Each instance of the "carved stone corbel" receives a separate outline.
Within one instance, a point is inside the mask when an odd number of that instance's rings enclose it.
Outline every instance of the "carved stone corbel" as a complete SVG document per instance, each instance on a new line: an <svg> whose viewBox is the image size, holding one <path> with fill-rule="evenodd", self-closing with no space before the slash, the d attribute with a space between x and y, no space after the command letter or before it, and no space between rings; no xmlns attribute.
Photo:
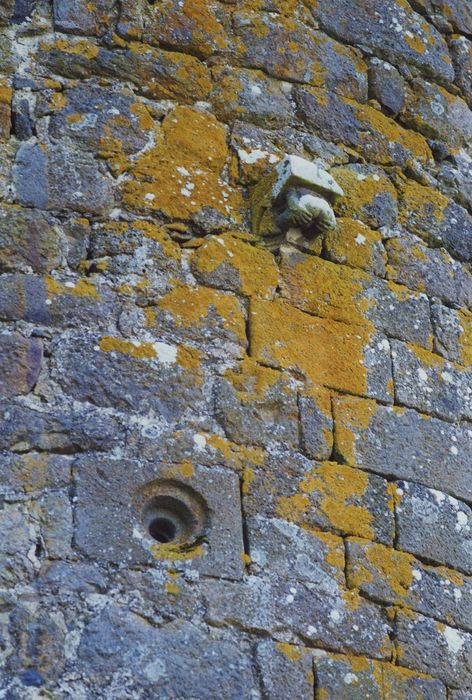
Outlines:
<svg viewBox="0 0 472 700"><path fill-rule="evenodd" d="M318 235L336 227L336 220L332 206L344 193L331 175L316 164L292 154L280 161L272 172L264 176L254 188L252 195L252 227L255 234L261 236L269 249L276 250L285 241L305 246Z"/></svg>

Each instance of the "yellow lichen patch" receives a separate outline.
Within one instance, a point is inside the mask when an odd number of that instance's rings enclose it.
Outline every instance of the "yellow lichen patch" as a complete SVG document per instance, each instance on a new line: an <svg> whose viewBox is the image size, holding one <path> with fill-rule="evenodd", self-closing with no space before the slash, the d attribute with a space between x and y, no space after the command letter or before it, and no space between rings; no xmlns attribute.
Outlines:
<svg viewBox="0 0 472 700"><path fill-rule="evenodd" d="M182 14L194 22L194 29L191 30L194 35L195 29L199 30L198 43L200 50L205 49L205 54L209 56L212 52L211 44L215 44L219 49L223 49L228 45L228 41L224 33L222 26L211 12L206 0L185 0L181 7ZM205 41L206 36L211 38L211 43ZM177 13L173 12L174 18Z"/></svg>
<svg viewBox="0 0 472 700"><path fill-rule="evenodd" d="M315 315L354 325L365 325L372 329L372 323L366 319L365 314L371 304L363 294L364 288L369 284L369 278L364 272L351 268L326 261L314 256L302 255L296 252L283 256L282 267L283 294L296 306L303 310Z"/></svg>
<svg viewBox="0 0 472 700"><path fill-rule="evenodd" d="M53 42L45 41L41 43L40 48L41 51L61 51L65 53L82 56L88 59L93 59L99 54L99 46L86 39L71 39L59 38Z"/></svg>
<svg viewBox="0 0 472 700"><path fill-rule="evenodd" d="M157 357L157 353L154 344L149 342L135 342L112 336L103 336L100 340L99 346L101 351L109 353L114 352L131 356L132 357L140 359L153 359Z"/></svg>
<svg viewBox="0 0 472 700"><path fill-rule="evenodd" d="M246 566L250 565L252 563L252 559L250 555L246 554L245 552L241 552L240 559L241 557L241 560L244 564Z"/></svg>
<svg viewBox="0 0 472 700"><path fill-rule="evenodd" d="M45 283L48 296L61 295L72 295L92 298L97 300L101 298L95 286L88 278L84 279L84 278L70 282L63 283L50 276L45 276Z"/></svg>
<svg viewBox="0 0 472 700"><path fill-rule="evenodd" d="M302 657L302 653L299 647L288 643L282 642L277 642L276 646L278 650L286 656L286 657L292 661L299 661Z"/></svg>
<svg viewBox="0 0 472 700"><path fill-rule="evenodd" d="M195 467L194 466L191 462L187 461L185 462L184 462L179 465L180 473L184 478L190 478L194 475L195 471Z"/></svg>
<svg viewBox="0 0 472 700"><path fill-rule="evenodd" d="M246 467L243 472L242 493L244 495L248 495L250 488L251 484L255 477L255 472L251 467Z"/></svg>
<svg viewBox="0 0 472 700"><path fill-rule="evenodd" d="M269 299L273 296L278 283L278 270L273 255L266 250L256 247L233 235L226 235L213 237L200 246L196 252L193 262L196 272L204 277L219 270L223 271L227 269L231 270L231 281L236 275L237 279L237 291L248 296L254 295Z"/></svg>
<svg viewBox="0 0 472 700"><path fill-rule="evenodd" d="M191 327L208 324L210 318L216 316L219 323L241 340L245 340L245 319L238 299L233 295L206 287L189 287L177 282L170 291L158 302L157 306L171 315L176 326Z"/></svg>
<svg viewBox="0 0 472 700"><path fill-rule="evenodd" d="M228 155L225 129L213 116L181 105L166 117L157 136L157 142L155 146L145 151L130 168L130 174L134 178L124 184L124 203L134 210L158 210L172 218L188 219L205 207L210 207L224 215L238 218L240 201L238 193L223 182L220 175Z"/></svg>
<svg viewBox="0 0 472 700"><path fill-rule="evenodd" d="M312 506L309 496L305 493L296 493L289 496L279 496L277 499L277 506L276 511L278 516L286 520L297 523L303 522L308 512Z"/></svg>
<svg viewBox="0 0 472 700"><path fill-rule="evenodd" d="M343 100L352 107L357 118L360 123L361 136L362 140L369 144L369 151L373 159L378 163L388 164L393 163L389 145L401 145L414 157L423 161L427 161L432 158L432 154L425 138L419 134L405 129L379 111L367 105L360 105L351 100ZM374 134L376 142L371 142ZM366 131L362 132L363 127Z"/></svg>
<svg viewBox="0 0 472 700"><path fill-rule="evenodd" d="M423 54L426 51L427 45L422 39L420 35L411 33L407 31L404 36L406 42L415 52Z"/></svg>
<svg viewBox="0 0 472 700"><path fill-rule="evenodd" d="M335 179L344 191L344 196L340 199L335 208L337 214L345 217L362 218L364 208L368 217L368 207L372 206L380 195L388 195L389 199L395 201L397 200L397 194L394 186L386 175L376 172L361 174L348 167L342 166L331 169L331 173Z"/></svg>
<svg viewBox="0 0 472 700"><path fill-rule="evenodd" d="M365 348L370 339L369 331L358 326L354 328L331 320L314 318L283 302L266 302L254 300L251 304L250 318L251 328L251 347L254 358L265 364L291 369L301 372L312 384L325 386L350 393L364 395L367 389L367 373L364 363Z"/></svg>
<svg viewBox="0 0 472 700"><path fill-rule="evenodd" d="M413 681L418 681L418 679L423 679L429 681L433 681L432 677L416 670L412 671L406 668L392 664L382 663L377 664L381 668L382 672L383 692L382 696L384 700L410 700L412 697L411 690Z"/></svg>
<svg viewBox="0 0 472 700"><path fill-rule="evenodd" d="M329 533L317 531L316 536L319 540L323 541L327 547L327 551L325 557L327 563L335 569L342 579L344 575L345 559L344 543L341 538Z"/></svg>
<svg viewBox="0 0 472 700"><path fill-rule="evenodd" d="M208 446L220 454L225 466L240 471L246 468L254 475L252 468L247 466L249 464L254 465L254 467L261 466L265 458L265 454L263 450L257 447L240 445L232 442L218 435L212 435L204 434Z"/></svg>
<svg viewBox="0 0 472 700"><path fill-rule="evenodd" d="M394 596L394 602L400 605L409 594L413 580L413 571L415 560L412 555L392 549L380 544L368 544L365 549L365 556L368 563L368 567L367 571L374 579L383 581L391 590ZM358 587L363 583L362 577L364 573L356 567L351 568L351 580L354 585Z"/></svg>
<svg viewBox="0 0 472 700"><path fill-rule="evenodd" d="M425 349L415 345L411 343L406 343L408 348L416 357L421 363L421 364L434 370L440 370L445 367L445 360L440 356ZM458 366L459 371L464 369Z"/></svg>
<svg viewBox="0 0 472 700"><path fill-rule="evenodd" d="M360 221L342 217L337 219L337 227L326 234L324 244L330 259L338 263L344 263L350 266L370 271L376 269L376 260L380 260L385 265L387 257L382 245L381 235L376 231L369 228Z"/></svg>
<svg viewBox="0 0 472 700"><path fill-rule="evenodd" d="M335 443L337 451L344 457L350 465L356 466L357 462L356 447L356 443L363 431L368 429L370 421L376 410L376 402L372 400L367 400L343 397L340 402L335 404Z"/></svg>
<svg viewBox="0 0 472 700"><path fill-rule="evenodd" d="M185 345L179 345L177 352L177 363L185 370L194 377L197 383L201 385L202 379L202 374L201 363L202 359L200 351L192 347Z"/></svg>
<svg viewBox="0 0 472 700"><path fill-rule="evenodd" d="M407 226L410 231L415 233L427 241L435 239L434 233L446 219L446 209L449 204L449 199L435 189L421 185L413 181L409 181L402 189L399 222Z"/></svg>
<svg viewBox="0 0 472 700"><path fill-rule="evenodd" d="M200 557L204 555L204 550L202 545L198 545L188 549L185 549L179 545L165 544L160 545L154 544L150 546L154 559L174 562L183 561Z"/></svg>
<svg viewBox="0 0 472 700"><path fill-rule="evenodd" d="M273 387L275 383L282 379L280 372L260 365L250 357L246 357L239 365L237 370L227 370L225 376L233 385L237 393L240 400L249 403L264 399L268 391ZM281 388L288 391L288 386L286 385Z"/></svg>

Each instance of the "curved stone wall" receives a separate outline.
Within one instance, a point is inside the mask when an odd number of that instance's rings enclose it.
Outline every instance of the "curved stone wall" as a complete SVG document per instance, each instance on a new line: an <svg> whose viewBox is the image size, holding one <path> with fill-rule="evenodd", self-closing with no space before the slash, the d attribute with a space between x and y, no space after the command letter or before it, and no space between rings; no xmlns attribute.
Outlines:
<svg viewBox="0 0 472 700"><path fill-rule="evenodd" d="M470 700L472 696L472 437L472 8L466 0L277 0L3 0L0 9L0 396L0 697L9 699L66 698L269 700ZM325 168L345 192L334 206L338 226L307 243L283 242L271 251L251 228L251 190L287 154L300 156Z"/></svg>

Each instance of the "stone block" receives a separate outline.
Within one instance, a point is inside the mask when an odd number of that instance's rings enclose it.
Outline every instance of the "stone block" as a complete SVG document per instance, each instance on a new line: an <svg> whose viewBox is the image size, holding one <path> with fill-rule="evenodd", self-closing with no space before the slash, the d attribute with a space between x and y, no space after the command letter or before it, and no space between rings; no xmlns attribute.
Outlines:
<svg viewBox="0 0 472 700"><path fill-rule="evenodd" d="M396 507L396 517L399 548L430 561L445 565L472 575L472 538L471 529L472 509L466 504L441 492L408 482L398 482L397 494L402 496Z"/></svg>
<svg viewBox="0 0 472 700"><path fill-rule="evenodd" d="M466 633L427 617L410 613L399 611L397 619L397 637L399 662L404 666L431 674L453 687L466 688L472 686L472 673L470 665L470 658L472 651L472 635Z"/></svg>
<svg viewBox="0 0 472 700"><path fill-rule="evenodd" d="M267 128L279 128L294 122L294 107L290 97L291 85L267 77L262 71L256 70L220 68L215 74L215 86L209 96L209 100L218 119L226 123L232 123L236 120L250 123Z"/></svg>
<svg viewBox="0 0 472 700"><path fill-rule="evenodd" d="M472 201L472 163L467 153L464 149L460 149L457 153L453 151L451 155L441 162L438 173L439 188L442 193L447 196L450 200L454 200L465 209L470 210Z"/></svg>
<svg viewBox="0 0 472 700"><path fill-rule="evenodd" d="M161 46L170 47L180 52L193 54L204 60L213 54L224 52L229 48L230 42L223 23L219 21L220 9L215 3L208 3L201 0L191 0L182 7L177 0L169 0L158 5L149 4L145 13L142 37L144 42Z"/></svg>
<svg viewBox="0 0 472 700"><path fill-rule="evenodd" d="M278 442L294 448L298 447L298 410L296 388L291 377L281 372L261 366L247 358L236 371L228 370L222 379L218 380L216 386L216 416L228 438L237 443L250 444L264 447L272 442Z"/></svg>
<svg viewBox="0 0 472 700"><path fill-rule="evenodd" d="M101 35L108 31L111 25L116 18L117 10L114 0L98 0L98 2L88 3L84 0L54 0L53 7L54 30L73 34L96 35Z"/></svg>
<svg viewBox="0 0 472 700"><path fill-rule="evenodd" d="M313 671L313 651L303 646L268 640L261 640L256 647L256 660L262 676L262 687L266 697L271 700L285 700L289 697L295 697L299 700L312 700L314 680Z"/></svg>
<svg viewBox="0 0 472 700"><path fill-rule="evenodd" d="M467 0L453 0L447 4L447 11L445 11L445 7L441 0L421 0L421 4L429 20L438 25L441 30L449 33L454 30L464 34L472 34L472 10Z"/></svg>
<svg viewBox="0 0 472 700"><path fill-rule="evenodd" d="M380 406L374 402L348 397L334 398L333 405L335 424L335 451L348 464L365 468L386 475L422 483L430 487L450 492L459 498L469 500L472 496L472 467L470 460L472 445L472 434L466 425L455 425L405 408Z"/></svg>
<svg viewBox="0 0 472 700"><path fill-rule="evenodd" d="M104 336L82 333L79 337L77 333L65 339L58 341L54 349L52 361L52 375L68 396L100 406L131 410L138 413L146 413L151 409L163 419L171 421L191 412L189 407L196 412L211 399L204 390L200 351L188 346L149 341L129 340L113 336Z"/></svg>
<svg viewBox="0 0 472 700"><path fill-rule="evenodd" d="M315 318L282 301L267 302L254 300L251 304L249 316L251 350L255 359L262 364L299 372L311 383L356 394L365 395L391 401L391 386L389 345L384 337L359 326L352 326L329 319ZM305 350L310 346L310 354Z"/></svg>
<svg viewBox="0 0 472 700"><path fill-rule="evenodd" d="M277 517L302 526L322 528L345 534L352 534L390 544L393 536L393 520L392 507L387 481L377 476L331 462L313 463L301 457L281 453L268 458L263 468L256 471L248 470L245 476L245 510L247 514L260 514L269 517Z"/></svg>
<svg viewBox="0 0 472 700"><path fill-rule="evenodd" d="M294 93L299 115L304 124L320 135L338 144L345 144L359 152L368 162L387 166L391 165L406 166L407 162L413 159L425 164L431 159L431 152L423 136L408 131L370 105L364 105L347 98L343 98L318 88L296 87Z"/></svg>
<svg viewBox="0 0 472 700"><path fill-rule="evenodd" d="M472 101L472 43L465 36L452 36L449 45L456 74L456 83L461 89L467 101L470 105Z"/></svg>
<svg viewBox="0 0 472 700"><path fill-rule="evenodd" d="M404 107L400 115L400 121L405 126L420 132L429 139L437 139L451 149L457 149L470 142L472 135L472 113L464 100L460 97L449 93L444 89L421 79L417 78L411 84Z"/></svg>
<svg viewBox="0 0 472 700"><path fill-rule="evenodd" d="M380 57L395 65L406 63L417 68L427 76L431 76L444 83L453 79L453 69L445 40L438 31L418 14L403 0L343 0L335 4L328 0L318 0L309 4L314 17L328 33L349 44L360 44L368 46Z"/></svg>
<svg viewBox="0 0 472 700"><path fill-rule="evenodd" d="M281 263L282 293L293 305L313 315L328 318L348 324L366 326L371 329L375 328L377 332L416 343L430 349L432 345L432 334L429 301L425 295L412 293L407 288L389 283L354 268L332 263L310 255L305 255L293 249L281 249ZM383 347L379 338L379 351Z"/></svg>
<svg viewBox="0 0 472 700"><path fill-rule="evenodd" d="M35 555L35 550L39 534L39 529L37 524L30 516L25 505L19 504L1 503L0 512L0 581L2 588L9 588L14 587L18 584L24 584L33 579L37 562Z"/></svg>
<svg viewBox="0 0 472 700"><path fill-rule="evenodd" d="M41 368L43 353L42 341L34 337L26 338L16 332L3 332L0 336L0 355L2 359L0 367L0 394L5 398L28 393L33 389L38 379Z"/></svg>
<svg viewBox="0 0 472 700"><path fill-rule="evenodd" d="M404 79L396 68L389 63L378 59L379 58L372 58L369 63L368 69L369 97L378 101L387 112L395 116L402 110L405 101L406 93L406 84Z"/></svg>
<svg viewBox="0 0 472 700"><path fill-rule="evenodd" d="M448 420L457 420L463 418L472 419L472 369L451 363L439 356L411 344L404 344L397 341L392 341L392 357L396 396L399 403Z"/></svg>
<svg viewBox="0 0 472 700"><path fill-rule="evenodd" d="M38 276L18 274L3 274L0 279L0 318L4 321L10 321L23 320L35 323L47 323L49 319L48 309L46 304L47 296L44 279Z"/></svg>
<svg viewBox="0 0 472 700"><path fill-rule="evenodd" d="M192 270L197 279L204 285L230 291L247 296L257 296L268 299L272 298L279 283L279 271L273 255L268 251L253 245L253 240L248 236L249 240L245 240L242 233L240 237L236 235L229 234L221 236L213 236L197 248L192 259Z"/></svg>
<svg viewBox="0 0 472 700"><path fill-rule="evenodd" d="M41 530L42 542L47 557L51 559L66 559L73 556L72 544L72 540L74 532L71 500L67 494L63 492L54 492L45 494L38 500L38 505L37 512Z"/></svg>
<svg viewBox="0 0 472 700"><path fill-rule="evenodd" d="M88 679L102 686L111 680L114 674L121 676L132 666L139 678L139 685L143 692L159 693L162 698L183 698L218 697L222 700L233 700L250 696L255 683L251 666L251 654L249 645L242 639L226 634L222 631L202 629L189 623L179 624L169 624L161 628L155 628L142 618L115 604L111 603L86 626L78 650L78 666Z"/></svg>
<svg viewBox="0 0 472 700"><path fill-rule="evenodd" d="M405 228L423 239L429 244L436 247L440 245L447 249L453 256L461 260L468 261L472 260L472 217L465 209L443 195L433 188L424 186L409 180L401 193L401 210L399 221ZM446 128L450 128L449 119Z"/></svg>
<svg viewBox="0 0 472 700"><path fill-rule="evenodd" d="M18 150L14 170L14 181L19 202L26 207L36 207L40 209L71 209L78 212L102 215L110 211L113 204L113 192L112 181L102 171L99 164L91 154L77 151L67 147L64 142L42 148L39 144L24 142Z"/></svg>
<svg viewBox="0 0 472 700"><path fill-rule="evenodd" d="M326 233L324 244L327 259L338 264L345 264L351 267L361 269L381 277L385 277L387 256L382 243L382 238L379 232L370 229L361 222L353 219L343 218L337 218L337 228Z"/></svg>
<svg viewBox="0 0 472 700"><path fill-rule="evenodd" d="M363 102L367 100L367 69L359 51L344 46L321 32L313 30L292 17L251 12L239 12L234 15L237 54L244 67L260 69L271 76L283 80L311 84Z"/></svg>
<svg viewBox="0 0 472 700"><path fill-rule="evenodd" d="M42 273L49 271L60 265L63 259L63 251L64 245L57 220L48 214L34 209L22 209L4 206L0 210L0 243L2 250L2 259L0 263L0 271L5 272L19 271Z"/></svg>
<svg viewBox="0 0 472 700"><path fill-rule="evenodd" d="M333 444L333 421L331 407L331 398L328 391L318 388L314 388L299 395L298 403L299 407L299 423L302 451L311 458L319 460L327 460L331 456Z"/></svg>
<svg viewBox="0 0 472 700"><path fill-rule="evenodd" d="M431 306L433 329L434 327L434 350L450 361L458 363L469 367L472 363L472 313L465 310L458 310L452 309L438 302L433 302Z"/></svg>
<svg viewBox="0 0 472 700"><path fill-rule="evenodd" d="M398 215L397 194L395 187L382 169L375 166L353 164L334 167L330 172L343 189L344 195L336 205L335 210L337 216L348 217L359 220L371 228L377 229L386 226L394 226Z"/></svg>
<svg viewBox="0 0 472 700"><path fill-rule="evenodd" d="M394 604L415 610L423 614L443 621L451 625L472 631L472 578L465 576L445 567L427 566L409 554L366 541L350 538L347 542L348 561L347 576L349 587L357 589L370 599L380 600L387 604Z"/></svg>
<svg viewBox="0 0 472 700"><path fill-rule="evenodd" d="M387 277L391 280L426 294L430 297L436 297L445 302L454 306L472 306L472 277L468 270L443 250L431 249L411 238L401 237L389 240L386 244L388 258Z"/></svg>
<svg viewBox="0 0 472 700"><path fill-rule="evenodd" d="M0 493L3 498L18 499L21 495L41 492L45 489L56 489L69 486L71 478L71 457L65 455L30 452L26 454L14 454L3 452L0 457ZM8 410L2 413L6 420L6 429L4 433L8 434L9 422L13 417L19 419L21 414ZM28 446L24 443L12 446L25 450ZM19 424L18 431L25 430L27 426ZM6 442L2 438L4 448Z"/></svg>
<svg viewBox="0 0 472 700"><path fill-rule="evenodd" d="M190 568L207 575L238 579L244 570L242 556L244 552L238 478L234 473L216 468L209 470L202 467L195 467L187 462L181 465L169 466L164 464L134 461L126 459L116 460L105 456L79 457L74 469L77 489L75 543L80 550L99 562L112 562L128 566L142 564L154 565L156 568L170 566L176 570ZM150 496L159 492L159 483L182 483L183 492L197 492L199 503L203 498L207 524L203 535L183 548L173 544L161 544L151 537L145 526L141 493L148 487Z"/></svg>

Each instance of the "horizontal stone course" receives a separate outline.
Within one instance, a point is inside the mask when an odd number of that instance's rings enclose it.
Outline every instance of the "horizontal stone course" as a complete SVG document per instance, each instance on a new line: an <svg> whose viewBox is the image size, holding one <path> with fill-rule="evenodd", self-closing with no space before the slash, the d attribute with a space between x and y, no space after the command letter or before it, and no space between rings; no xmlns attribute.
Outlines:
<svg viewBox="0 0 472 700"><path fill-rule="evenodd" d="M348 397L334 398L333 406L335 425L335 448L338 455L349 464L371 470L385 475L418 482L467 500L472 500L472 466L470 458L472 447L472 426L465 424L452 424L410 409L383 406L370 401Z"/></svg>

